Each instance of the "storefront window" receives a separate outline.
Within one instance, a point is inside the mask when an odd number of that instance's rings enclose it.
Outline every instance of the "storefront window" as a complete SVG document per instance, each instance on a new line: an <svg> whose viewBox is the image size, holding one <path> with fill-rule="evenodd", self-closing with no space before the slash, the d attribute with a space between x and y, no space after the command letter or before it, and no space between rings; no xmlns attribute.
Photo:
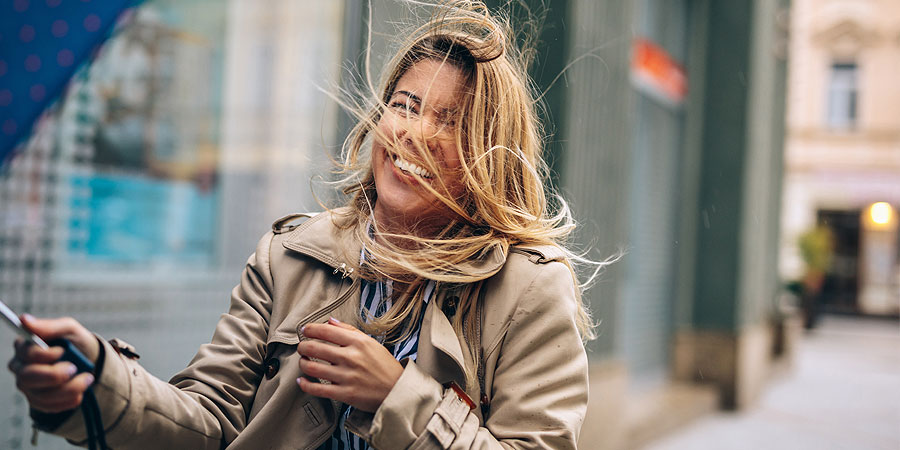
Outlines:
<svg viewBox="0 0 900 450"><path fill-rule="evenodd" d="M140 8L133 19L105 47L101 57L82 73L63 100L57 144L61 162L69 166L69 172L62 181L69 196L61 202L63 235L60 269L64 272L140 270L184 267L205 268L214 263L219 190L218 175L218 133L221 108L226 9L209 1L153 1ZM203 10L202 19L194 12Z"/></svg>
<svg viewBox="0 0 900 450"><path fill-rule="evenodd" d="M122 338L139 349L143 366L164 380L185 366L201 343L207 342L219 316L228 309L229 295L258 239L285 213L320 211L310 178L329 180L329 158L339 147L337 105L330 97L342 68L345 2L262 2L251 0L146 0L125 18L91 63L82 67L21 148L0 170L0 298L16 311L44 317L73 316L101 336ZM28 448L31 432L27 401L12 388L0 397L0 449ZM64 440L42 434L40 449L71 448ZM14 386L10 372L1 371L0 385ZM0 346L0 360L9 361L12 346Z"/></svg>

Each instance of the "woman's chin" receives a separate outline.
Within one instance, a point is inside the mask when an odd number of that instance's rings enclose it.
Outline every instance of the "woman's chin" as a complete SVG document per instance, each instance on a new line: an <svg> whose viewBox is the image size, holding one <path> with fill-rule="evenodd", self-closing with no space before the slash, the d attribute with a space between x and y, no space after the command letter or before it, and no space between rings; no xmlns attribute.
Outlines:
<svg viewBox="0 0 900 450"><path fill-rule="evenodd" d="M418 196L407 197L387 195L383 198L380 193L374 209L374 218L381 230L399 234L408 234L420 236L426 236L436 232L451 220L439 206L432 202L428 202Z"/></svg>
<svg viewBox="0 0 900 450"><path fill-rule="evenodd" d="M375 208L375 219L385 226L392 225L398 225L414 223L420 219L427 207L419 198L406 198L406 196L393 196L389 195L383 196L380 193Z"/></svg>

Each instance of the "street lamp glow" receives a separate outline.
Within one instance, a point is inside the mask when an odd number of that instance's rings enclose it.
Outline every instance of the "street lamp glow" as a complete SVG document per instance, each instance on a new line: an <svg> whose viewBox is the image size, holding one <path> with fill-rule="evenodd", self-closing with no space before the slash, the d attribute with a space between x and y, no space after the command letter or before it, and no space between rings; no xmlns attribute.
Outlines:
<svg viewBox="0 0 900 450"><path fill-rule="evenodd" d="M870 215L871 219L875 224L884 225L888 224L891 220L893 211L891 205L885 202L878 202L873 204L870 208Z"/></svg>

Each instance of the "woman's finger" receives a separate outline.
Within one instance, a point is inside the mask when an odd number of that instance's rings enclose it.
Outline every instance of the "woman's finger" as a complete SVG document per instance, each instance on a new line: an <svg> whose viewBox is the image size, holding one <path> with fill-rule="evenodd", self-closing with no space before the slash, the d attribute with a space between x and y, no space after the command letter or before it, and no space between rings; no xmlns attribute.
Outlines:
<svg viewBox="0 0 900 450"><path fill-rule="evenodd" d="M304 326L302 332L306 337L320 340L343 346L351 345L356 342L361 337L366 335L358 332L329 324L318 324L312 323Z"/></svg>
<svg viewBox="0 0 900 450"><path fill-rule="evenodd" d="M61 361L51 365L43 364L31 364L25 365L17 372L17 385L20 390L33 389L43 389L60 387L70 381L77 372L77 367L72 363L65 361Z"/></svg>
<svg viewBox="0 0 900 450"><path fill-rule="evenodd" d="M337 366L323 362L311 360L305 357L300 359L300 369L304 376L312 377L328 381L335 384L343 384L345 380L346 371Z"/></svg>
<svg viewBox="0 0 900 450"><path fill-rule="evenodd" d="M316 382L304 377L297 378L297 383L304 392L317 397L327 398L340 401L345 397L346 388L336 384L327 384Z"/></svg>
<svg viewBox="0 0 900 450"><path fill-rule="evenodd" d="M15 357L24 363L29 364L51 364L57 362L62 356L64 352L64 348L56 346L45 349L26 341L21 341L16 343L15 348Z"/></svg>
<svg viewBox="0 0 900 450"><path fill-rule="evenodd" d="M28 330L44 339L46 341L62 338L68 339L73 344L91 361L95 361L99 352L99 343L95 337L90 332L74 319L70 318L48 319L39 319L24 313L20 318L23 324Z"/></svg>
<svg viewBox="0 0 900 450"><path fill-rule="evenodd" d="M330 317L328 321L329 324L333 325L352 331L361 332L360 330L352 325L343 322L333 317Z"/></svg>
<svg viewBox="0 0 900 450"><path fill-rule="evenodd" d="M49 413L56 413L69 410L79 406L83 398L84 392L94 383L94 376L88 373L82 373L68 381L68 382L56 388L40 390L29 390L23 391L32 407L37 410Z"/></svg>
<svg viewBox="0 0 900 450"><path fill-rule="evenodd" d="M332 399L340 402L352 405L365 411L373 412L375 410L364 409L360 405L360 401L361 397L359 387L346 385L319 383L304 377L299 377L297 382L301 389L308 394L319 397Z"/></svg>
<svg viewBox="0 0 900 450"><path fill-rule="evenodd" d="M340 347L323 342L308 339L303 341L298 344L297 351L302 357L313 358L323 360L333 364L342 364L346 362L348 358L348 348L344 347Z"/></svg>

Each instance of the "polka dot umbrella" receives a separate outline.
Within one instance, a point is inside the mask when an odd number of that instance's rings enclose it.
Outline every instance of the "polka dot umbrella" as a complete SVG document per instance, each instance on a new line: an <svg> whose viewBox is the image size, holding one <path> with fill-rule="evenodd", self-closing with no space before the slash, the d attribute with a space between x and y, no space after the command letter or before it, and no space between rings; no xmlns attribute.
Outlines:
<svg viewBox="0 0 900 450"><path fill-rule="evenodd" d="M0 4L0 164L6 161L19 144L27 140L36 121L47 107L59 97L69 80L81 64L89 60L99 46L110 34L124 11L137 5L142 0L2 0Z"/></svg>

